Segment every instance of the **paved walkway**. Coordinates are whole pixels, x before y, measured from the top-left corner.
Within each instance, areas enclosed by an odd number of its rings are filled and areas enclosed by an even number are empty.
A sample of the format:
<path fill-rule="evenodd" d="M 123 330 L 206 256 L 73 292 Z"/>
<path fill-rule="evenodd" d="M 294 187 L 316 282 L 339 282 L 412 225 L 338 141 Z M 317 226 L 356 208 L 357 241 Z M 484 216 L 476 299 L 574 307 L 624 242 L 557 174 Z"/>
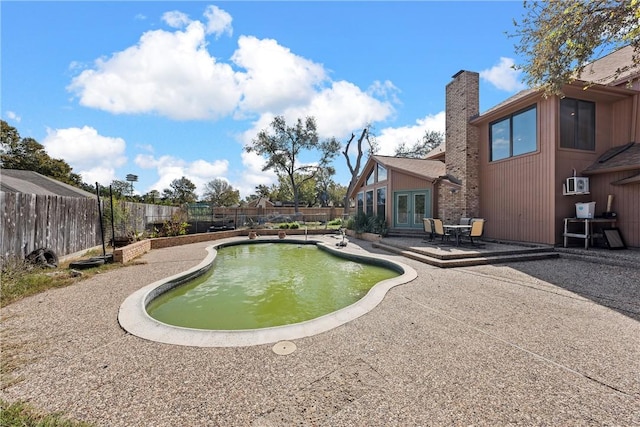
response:
<path fill-rule="evenodd" d="M 74 418 L 106 426 L 174 426 L 178 425 L 269 426 L 298 425 L 341 426 L 483 425 L 640 425 L 640 270 L 563 258 L 553 260 L 451 269 L 440 269 L 398 257 L 418 271 L 418 279 L 392 289 L 373 311 L 345 325 L 320 335 L 296 340 L 297 351 L 285 356 L 274 354 L 271 345 L 237 348 L 196 348 L 153 343 L 125 333 L 116 322 L 121 301 L 140 287 L 198 264 L 206 256 L 204 243 L 152 251 L 141 258 L 143 263 L 96 276 L 71 287 L 49 291 L 7 306 L 2 313 L 3 348 L 19 345 L 28 362 L 18 374 L 25 378 L 0 392 L 2 399 L 28 401 L 36 407 L 51 412 L 62 411 Z M 381 253 L 366 242 L 352 241 L 349 246 Z"/>

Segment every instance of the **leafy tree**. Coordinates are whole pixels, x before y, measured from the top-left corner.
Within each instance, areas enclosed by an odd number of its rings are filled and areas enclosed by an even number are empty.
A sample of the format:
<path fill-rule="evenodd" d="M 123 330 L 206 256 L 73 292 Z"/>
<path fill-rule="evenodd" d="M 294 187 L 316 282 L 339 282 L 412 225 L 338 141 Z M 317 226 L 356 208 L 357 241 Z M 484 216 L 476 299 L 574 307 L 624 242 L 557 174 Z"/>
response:
<path fill-rule="evenodd" d="M 327 191 L 328 197 L 327 204 L 330 204 L 334 206 L 343 206 L 347 193 L 347 187 L 339 184 L 332 181 L 327 187 Z"/>
<path fill-rule="evenodd" d="M 395 156 L 409 158 L 423 158 L 431 151 L 440 145 L 444 140 L 444 135 L 440 132 L 427 130 L 421 140 L 416 142 L 413 146 L 409 147 L 403 142 L 396 150 Z"/>
<path fill-rule="evenodd" d="M 113 180 L 110 185 L 113 196 L 120 199 L 130 194 L 131 192 L 131 185 L 129 182 L 121 180 Z"/>
<path fill-rule="evenodd" d="M 195 193 L 196 185 L 184 176 L 179 179 L 174 179 L 171 183 L 169 189 L 163 189 L 163 198 L 175 204 L 179 204 L 192 203 L 196 201 L 197 197 Z"/>
<path fill-rule="evenodd" d="M 159 191 L 155 190 L 152 190 L 142 196 L 143 200 L 146 203 L 152 204 L 156 204 L 161 201 L 161 195 Z"/>
<path fill-rule="evenodd" d="M 71 185 L 85 189 L 80 175 L 73 173 L 70 165 L 63 160 L 51 158 L 46 152 L 45 147 L 32 138 L 21 138 L 18 131 L 3 120 L 0 123 L 0 164 L 2 168 L 33 171 Z"/>
<path fill-rule="evenodd" d="M 621 0 L 557 1 L 524 2 L 525 15 L 520 22 L 514 21 L 515 33 L 510 35 L 520 39 L 515 51 L 526 57 L 526 63 L 515 67 L 526 72 L 525 81 L 530 87 L 543 89 L 546 94 L 562 94 L 562 85 L 572 82 L 584 71 L 586 64 L 607 51 L 619 46 L 630 45 L 634 47 L 633 63 L 616 70 L 615 78 L 621 76 L 624 72 L 640 63 L 640 0 Z"/>
<path fill-rule="evenodd" d="M 289 181 L 293 192 L 294 210 L 298 213 L 299 190 L 306 180 L 310 180 L 336 156 L 340 148 L 339 143 L 333 138 L 323 141 L 318 139 L 316 124 L 314 117 L 307 117 L 305 121 L 299 118 L 295 126 L 287 126 L 284 117 L 278 116 L 271 122 L 271 127 L 274 133 L 270 134 L 267 130 L 260 131 L 251 145 L 245 147 L 246 152 L 254 152 L 266 158 L 267 162 L 262 171 L 273 170 L 278 174 L 285 176 Z M 300 164 L 300 156 L 303 151 L 316 151 L 319 155 L 319 160 L 313 164 Z"/>
<path fill-rule="evenodd" d="M 331 186 L 335 184 L 331 177 L 335 174 L 335 169 L 331 167 L 324 169 L 317 174 L 315 181 L 315 186 L 316 200 L 321 206 L 325 207 L 329 205 L 330 199 L 330 190 Z"/>
<path fill-rule="evenodd" d="M 347 142 L 344 150 L 342 153 L 346 159 L 347 165 L 351 175 L 351 178 L 344 197 L 344 213 L 349 214 L 349 204 L 348 195 L 353 189 L 358 179 L 362 165 L 361 163 L 366 151 L 368 156 L 374 154 L 377 150 L 377 145 L 370 131 L 371 126 L 369 125 L 363 129 L 359 138 L 357 141 L 355 163 L 352 163 L 351 156 L 349 152 L 352 143 L 356 135 L 353 133 Z M 365 139 L 369 149 L 363 147 Z"/>
<path fill-rule="evenodd" d="M 234 189 L 228 182 L 222 179 L 215 179 L 205 184 L 204 199 L 216 207 L 227 207 L 237 205 L 240 201 L 240 195 L 239 190 Z"/>

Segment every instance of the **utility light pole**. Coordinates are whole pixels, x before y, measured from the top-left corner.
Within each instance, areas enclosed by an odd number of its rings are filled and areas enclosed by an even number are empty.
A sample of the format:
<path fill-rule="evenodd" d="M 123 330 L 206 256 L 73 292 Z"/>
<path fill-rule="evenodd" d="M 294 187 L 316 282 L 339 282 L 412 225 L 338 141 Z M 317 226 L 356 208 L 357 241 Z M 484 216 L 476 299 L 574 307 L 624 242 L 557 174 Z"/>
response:
<path fill-rule="evenodd" d="M 138 176 L 133 174 L 127 174 L 126 177 L 126 181 L 130 182 L 131 187 L 130 190 L 130 197 L 134 196 L 133 195 L 133 182 L 137 182 L 138 180 Z"/>

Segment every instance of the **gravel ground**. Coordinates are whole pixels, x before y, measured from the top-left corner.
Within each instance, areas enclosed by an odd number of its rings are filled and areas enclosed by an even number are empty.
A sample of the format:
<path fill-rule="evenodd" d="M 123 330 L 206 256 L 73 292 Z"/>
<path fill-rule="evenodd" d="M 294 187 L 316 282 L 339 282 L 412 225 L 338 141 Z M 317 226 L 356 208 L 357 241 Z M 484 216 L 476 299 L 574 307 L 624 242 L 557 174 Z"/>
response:
<path fill-rule="evenodd" d="M 440 269 L 400 257 L 389 256 L 417 269 L 418 279 L 392 289 L 373 311 L 347 324 L 320 335 L 296 340 L 297 351 L 287 355 L 275 355 L 272 344 L 237 348 L 200 348 L 159 344 L 127 334 L 117 323 L 118 309 L 125 298 L 140 287 L 198 264 L 205 256 L 205 243 L 152 251 L 140 258 L 145 263 L 111 271 L 67 288 L 49 291 L 15 303 L 2 310 L 3 348 L 19 345 L 26 364 L 16 374 L 23 379 L 1 391 L 0 396 L 9 401 L 23 400 L 40 409 L 105 426 L 173 426 L 180 425 L 271 426 L 294 425 L 342 426 L 476 425 L 640 425 L 640 269 L 565 258 L 502 265 Z M 364 241 L 350 242 L 350 249 L 380 253 Z"/>

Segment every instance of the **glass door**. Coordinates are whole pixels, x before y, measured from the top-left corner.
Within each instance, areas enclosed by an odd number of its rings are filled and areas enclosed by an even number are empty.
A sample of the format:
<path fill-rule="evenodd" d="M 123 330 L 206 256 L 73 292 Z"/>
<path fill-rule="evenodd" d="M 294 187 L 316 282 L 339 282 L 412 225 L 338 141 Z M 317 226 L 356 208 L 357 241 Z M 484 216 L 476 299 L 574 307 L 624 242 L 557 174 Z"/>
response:
<path fill-rule="evenodd" d="M 410 215 L 409 208 L 409 194 L 396 194 L 396 202 L 395 209 L 396 213 L 395 217 L 396 221 L 396 226 L 409 226 L 409 219 Z"/>
<path fill-rule="evenodd" d="M 427 206 L 426 201 L 426 193 L 418 193 L 413 195 L 413 224 L 414 226 L 418 225 L 423 226 L 423 220 L 426 216 L 426 210 Z"/>
<path fill-rule="evenodd" d="M 431 216 L 431 212 L 430 189 L 425 190 L 415 191 L 399 192 L 395 193 L 395 204 L 393 208 L 394 214 L 394 227 L 401 228 L 423 228 L 423 218 Z"/>

